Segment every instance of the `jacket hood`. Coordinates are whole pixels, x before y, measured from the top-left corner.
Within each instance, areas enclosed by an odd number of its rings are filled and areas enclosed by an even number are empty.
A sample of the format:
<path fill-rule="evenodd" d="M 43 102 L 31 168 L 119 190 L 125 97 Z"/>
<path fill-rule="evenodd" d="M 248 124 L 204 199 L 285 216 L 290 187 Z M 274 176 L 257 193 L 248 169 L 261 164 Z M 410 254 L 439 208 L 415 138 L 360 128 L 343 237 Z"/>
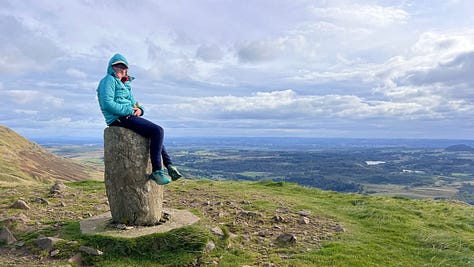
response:
<path fill-rule="evenodd" d="M 107 69 L 107 73 L 111 75 L 115 75 L 115 71 L 113 70 L 112 65 L 114 63 L 119 62 L 123 63 L 128 66 L 129 65 L 127 59 L 122 55 L 117 53 L 113 56 L 112 57 L 109 61 Z"/>

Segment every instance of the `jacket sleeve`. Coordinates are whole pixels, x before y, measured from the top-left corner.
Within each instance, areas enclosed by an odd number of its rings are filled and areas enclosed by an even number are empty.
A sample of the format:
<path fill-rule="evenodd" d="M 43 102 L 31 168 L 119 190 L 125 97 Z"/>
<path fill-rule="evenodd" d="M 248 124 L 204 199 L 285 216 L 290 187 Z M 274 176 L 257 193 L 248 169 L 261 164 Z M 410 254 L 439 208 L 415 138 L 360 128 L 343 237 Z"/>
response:
<path fill-rule="evenodd" d="M 133 110 L 130 104 L 121 103 L 115 102 L 115 83 L 114 79 L 108 78 L 103 80 L 98 89 L 98 94 L 99 102 L 103 110 L 104 110 L 110 113 L 118 116 L 122 116 L 133 115 Z"/>
<path fill-rule="evenodd" d="M 133 104 L 134 107 L 137 107 L 141 109 L 141 111 L 142 111 L 140 116 L 143 116 L 144 114 L 144 107 L 140 105 L 136 106 L 137 102 L 138 103 L 135 99 L 132 93 L 131 92 L 131 87 L 130 89 L 130 99 Z"/>

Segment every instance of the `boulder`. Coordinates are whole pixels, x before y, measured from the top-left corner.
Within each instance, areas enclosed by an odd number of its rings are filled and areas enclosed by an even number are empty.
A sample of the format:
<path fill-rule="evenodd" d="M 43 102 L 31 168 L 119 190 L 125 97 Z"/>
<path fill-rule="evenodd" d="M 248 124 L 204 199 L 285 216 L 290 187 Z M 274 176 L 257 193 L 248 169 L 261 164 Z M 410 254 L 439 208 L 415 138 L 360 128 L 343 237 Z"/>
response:
<path fill-rule="evenodd" d="M 104 149 L 105 183 L 107 196 L 112 216 L 113 223 L 121 223 L 129 225 L 137 225 L 142 226 L 159 224 L 162 214 L 163 192 L 163 186 L 160 186 L 148 178 L 151 171 L 151 166 L 149 158 L 149 139 L 142 136 L 130 130 L 120 127 L 111 126 L 104 130 Z"/>

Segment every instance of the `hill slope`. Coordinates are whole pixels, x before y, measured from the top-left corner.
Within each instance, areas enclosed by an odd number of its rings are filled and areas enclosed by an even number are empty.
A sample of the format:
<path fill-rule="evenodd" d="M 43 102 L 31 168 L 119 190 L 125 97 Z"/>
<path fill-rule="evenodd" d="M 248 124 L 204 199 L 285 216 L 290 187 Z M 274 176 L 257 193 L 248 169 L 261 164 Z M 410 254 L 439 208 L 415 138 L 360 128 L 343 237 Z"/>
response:
<path fill-rule="evenodd" d="M 0 185 L 23 184 L 30 184 L 40 182 L 46 182 L 54 180 L 73 181 L 99 179 L 102 175 L 99 171 L 85 165 L 68 159 L 62 158 L 48 152 L 36 143 L 30 141 L 7 127 L 0 126 Z"/>
<path fill-rule="evenodd" d="M 459 202 L 423 200 L 412 200 L 397 198 L 344 194 L 303 187 L 288 183 L 262 182 L 220 182 L 182 179 L 165 186 L 165 207 L 191 210 L 202 219 L 195 225 L 206 232 L 216 228 L 222 229 L 225 236 L 211 236 L 216 248 L 208 252 L 193 251 L 194 258 L 186 258 L 179 249 L 167 255 L 159 246 L 137 247 L 145 243 L 133 238 L 127 242 L 122 239 L 111 240 L 95 234 L 94 238 L 79 233 L 78 221 L 82 220 L 86 211 L 92 215 L 102 214 L 107 211 L 104 182 L 70 182 L 62 197 L 50 196 L 47 184 L 28 187 L 0 188 L 0 219 L 21 213 L 30 220 L 26 222 L 18 221 L 10 227 L 17 239 L 26 243 L 25 248 L 0 245 L 0 265 L 43 266 L 54 266 L 65 265 L 68 258 L 76 253 L 64 247 L 64 255 L 40 257 L 30 254 L 34 247 L 34 240 L 39 235 L 56 236 L 105 251 L 103 256 L 85 259 L 88 266 L 249 266 L 449 266 L 474 266 L 474 211 L 472 206 Z M 30 210 L 7 209 L 20 195 L 32 206 Z M 175 248 L 190 238 L 175 232 L 169 232 L 176 236 L 165 245 L 170 248 Z M 278 239 L 284 232 L 295 236 L 294 242 L 284 245 L 279 244 Z M 39 197 L 44 198 L 49 204 L 34 201 Z M 25 254 L 27 248 L 30 252 Z"/>

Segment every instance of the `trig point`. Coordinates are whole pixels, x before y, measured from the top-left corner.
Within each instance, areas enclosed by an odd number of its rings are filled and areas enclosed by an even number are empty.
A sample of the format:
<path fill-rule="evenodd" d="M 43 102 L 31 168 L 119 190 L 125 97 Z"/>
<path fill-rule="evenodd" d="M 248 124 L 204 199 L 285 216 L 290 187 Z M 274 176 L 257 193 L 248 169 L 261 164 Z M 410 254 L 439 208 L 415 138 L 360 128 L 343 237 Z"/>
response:
<path fill-rule="evenodd" d="M 105 181 L 106 191 L 109 202 L 112 218 L 112 222 L 138 226 L 149 226 L 158 224 L 161 218 L 163 209 L 162 205 L 163 201 L 163 186 L 158 185 L 148 178 L 151 171 L 151 165 L 149 159 L 149 139 L 146 138 L 132 131 L 122 127 L 111 126 L 104 129 L 104 151 Z"/>

